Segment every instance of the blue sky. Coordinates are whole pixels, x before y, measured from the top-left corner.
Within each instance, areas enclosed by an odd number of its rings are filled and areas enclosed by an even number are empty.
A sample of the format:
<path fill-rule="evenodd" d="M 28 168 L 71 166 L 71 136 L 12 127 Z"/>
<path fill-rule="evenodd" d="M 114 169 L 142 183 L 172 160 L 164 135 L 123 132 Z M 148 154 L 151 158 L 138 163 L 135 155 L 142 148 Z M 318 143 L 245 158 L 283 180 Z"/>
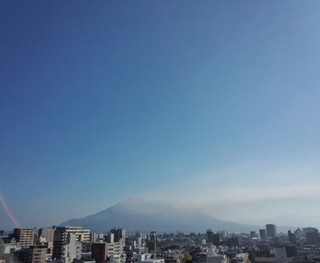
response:
<path fill-rule="evenodd" d="M 320 5 L 318 1 L 156 1 L 2 1 L 0 5 L 0 119 L 0 192 L 17 221 L 24 226 L 57 224 L 70 218 L 85 216 L 132 197 L 167 199 L 176 204 L 197 207 L 217 217 L 228 219 L 260 218 L 288 214 L 314 214 L 316 204 L 320 201 L 315 192 L 320 184 L 319 172 L 320 96 L 319 82 L 320 54 L 319 19 Z M 13 223 L 1 209 L 1 228 L 13 227 Z M 242 198 L 245 194 L 258 198 Z"/>

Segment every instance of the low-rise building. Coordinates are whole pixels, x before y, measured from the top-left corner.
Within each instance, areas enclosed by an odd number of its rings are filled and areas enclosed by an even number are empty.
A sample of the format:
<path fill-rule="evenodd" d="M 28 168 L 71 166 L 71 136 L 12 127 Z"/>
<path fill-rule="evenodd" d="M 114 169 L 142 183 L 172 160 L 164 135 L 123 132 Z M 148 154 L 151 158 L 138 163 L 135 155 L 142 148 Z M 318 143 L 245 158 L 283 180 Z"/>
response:
<path fill-rule="evenodd" d="M 247 253 L 239 253 L 241 254 L 237 254 L 235 258 L 232 261 L 232 262 L 237 263 L 250 263 L 249 256 L 249 254 Z"/>
<path fill-rule="evenodd" d="M 152 255 L 154 255 L 150 253 L 147 253 L 143 254 L 137 254 L 133 255 L 133 261 L 137 263 L 165 263 L 165 259 L 161 258 L 152 258 Z"/>

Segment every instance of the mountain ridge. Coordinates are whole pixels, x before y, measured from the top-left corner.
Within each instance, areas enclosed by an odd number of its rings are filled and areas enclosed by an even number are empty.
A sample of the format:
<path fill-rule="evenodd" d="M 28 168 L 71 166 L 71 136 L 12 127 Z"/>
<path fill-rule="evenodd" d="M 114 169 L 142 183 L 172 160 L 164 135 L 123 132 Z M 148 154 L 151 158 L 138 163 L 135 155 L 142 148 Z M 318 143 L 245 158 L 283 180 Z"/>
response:
<path fill-rule="evenodd" d="M 174 232 L 178 231 L 187 232 L 203 232 L 210 228 L 215 231 L 224 230 L 234 232 L 248 232 L 254 230 L 258 230 L 260 227 L 233 222 L 224 220 L 207 215 L 200 211 L 193 209 L 184 209 L 177 207 L 175 207 L 167 203 L 159 201 L 148 201 L 141 199 L 129 199 L 128 201 L 122 202 L 98 212 L 81 218 L 71 219 L 61 224 L 61 226 L 72 225 L 82 226 L 101 233 L 106 232 L 113 227 L 117 226 L 122 227 L 127 229 L 128 233 L 136 231 L 149 232 L 149 231 L 166 232 Z"/>

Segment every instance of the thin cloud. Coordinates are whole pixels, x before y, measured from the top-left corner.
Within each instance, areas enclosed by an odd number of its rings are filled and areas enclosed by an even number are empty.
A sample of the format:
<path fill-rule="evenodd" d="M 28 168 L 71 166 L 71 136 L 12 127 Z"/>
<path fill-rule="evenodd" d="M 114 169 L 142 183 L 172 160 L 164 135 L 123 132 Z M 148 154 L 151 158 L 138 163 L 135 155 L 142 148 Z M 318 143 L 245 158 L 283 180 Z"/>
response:
<path fill-rule="evenodd" d="M 294 213 L 297 214 L 307 214 L 312 215 L 314 212 L 314 206 L 320 201 L 319 190 L 319 185 L 314 185 L 300 185 L 282 186 L 271 188 L 260 189 L 256 188 L 233 187 L 218 190 L 211 187 L 203 187 L 201 192 L 190 192 L 185 194 L 177 193 L 160 197 L 159 198 L 168 202 L 175 206 L 182 207 L 189 209 L 196 209 L 215 217 L 235 221 L 245 219 L 255 219 L 264 217 L 269 218 L 273 216 L 285 215 Z"/>

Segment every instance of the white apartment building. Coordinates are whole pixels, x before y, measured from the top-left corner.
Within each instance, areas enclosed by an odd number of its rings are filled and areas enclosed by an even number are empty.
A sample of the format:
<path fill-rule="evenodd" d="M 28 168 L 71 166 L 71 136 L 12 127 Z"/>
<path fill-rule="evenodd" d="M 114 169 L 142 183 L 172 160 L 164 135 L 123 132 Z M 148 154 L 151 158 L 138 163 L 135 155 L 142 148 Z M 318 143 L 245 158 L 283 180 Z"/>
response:
<path fill-rule="evenodd" d="M 81 242 L 80 242 L 76 239 L 76 235 L 73 233 L 68 233 L 66 243 L 62 247 L 61 261 L 64 263 L 72 263 L 74 259 L 80 260 L 81 258 L 81 250 L 82 252 L 81 246 Z"/>
<path fill-rule="evenodd" d="M 135 254 L 133 257 L 134 262 L 141 263 L 164 263 L 165 261 L 164 259 L 160 258 L 151 258 L 152 253 L 146 253 L 144 254 Z"/>

